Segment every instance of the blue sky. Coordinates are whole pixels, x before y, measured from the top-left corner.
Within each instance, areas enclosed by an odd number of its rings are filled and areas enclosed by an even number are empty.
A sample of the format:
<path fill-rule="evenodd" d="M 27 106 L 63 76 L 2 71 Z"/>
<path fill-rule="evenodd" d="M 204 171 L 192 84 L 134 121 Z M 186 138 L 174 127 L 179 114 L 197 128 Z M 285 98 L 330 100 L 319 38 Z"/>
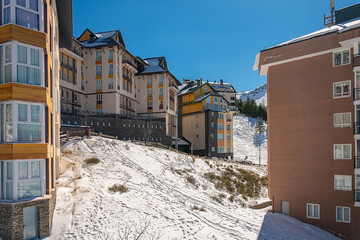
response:
<path fill-rule="evenodd" d="M 241 0 L 128 0 L 73 0 L 74 37 L 78 37 L 87 27 L 94 32 L 114 30 L 121 30 L 127 49 L 135 55 L 143 58 L 159 56 L 166 56 L 169 69 L 181 82 L 184 77 L 192 79 L 201 78 L 212 81 L 222 79 L 226 82 L 231 82 L 237 91 L 251 90 L 266 82 L 266 77 L 262 77 L 252 70 L 256 55 L 260 50 L 312 32 L 323 28 L 323 14 L 330 14 L 330 0 L 253 0 L 249 1 Z M 359 0 L 336 0 L 336 10 L 359 2 Z"/>

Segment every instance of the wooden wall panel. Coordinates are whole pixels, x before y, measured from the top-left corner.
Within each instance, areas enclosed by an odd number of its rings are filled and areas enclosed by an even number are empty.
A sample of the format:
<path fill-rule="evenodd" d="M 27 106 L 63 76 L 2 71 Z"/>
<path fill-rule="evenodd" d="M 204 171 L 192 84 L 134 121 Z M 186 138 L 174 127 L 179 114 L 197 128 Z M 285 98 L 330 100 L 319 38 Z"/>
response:
<path fill-rule="evenodd" d="M 0 144 L 0 160 L 7 160 L 26 159 L 30 159 L 47 158 L 51 156 L 51 146 L 47 144 L 43 143 L 38 144 L 36 143 L 30 143 L 26 144 L 20 143 L 15 143 L 11 144 Z"/>
<path fill-rule="evenodd" d="M 1 84 L 0 87 L 0 102 L 2 101 L 17 100 L 34 102 L 47 103 L 46 98 L 46 88 L 37 86 L 28 85 L 16 83 L 8 83 L 6 84 Z"/>
<path fill-rule="evenodd" d="M 46 37 L 45 33 L 33 30 L 20 26 L 12 24 L 8 24 L 0 27 L 0 43 L 8 42 L 9 41 L 13 40 L 43 48 L 47 47 L 46 46 Z"/>

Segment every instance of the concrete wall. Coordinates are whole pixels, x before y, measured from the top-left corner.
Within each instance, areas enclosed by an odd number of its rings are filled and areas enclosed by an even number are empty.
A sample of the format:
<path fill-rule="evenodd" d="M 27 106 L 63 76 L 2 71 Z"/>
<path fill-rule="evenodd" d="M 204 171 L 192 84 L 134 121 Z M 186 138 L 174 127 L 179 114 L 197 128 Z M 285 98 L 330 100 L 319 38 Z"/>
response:
<path fill-rule="evenodd" d="M 88 126 L 93 132 L 102 133 L 107 135 L 116 136 L 121 140 L 136 140 L 158 142 L 168 146 L 172 145 L 171 137 L 166 136 L 166 126 L 165 121 L 149 121 L 143 120 L 121 119 L 110 118 L 92 117 L 88 117 Z M 62 116 L 62 120 L 64 124 L 85 125 L 85 117 L 79 116 Z M 71 130 L 65 126 L 61 131 Z"/>

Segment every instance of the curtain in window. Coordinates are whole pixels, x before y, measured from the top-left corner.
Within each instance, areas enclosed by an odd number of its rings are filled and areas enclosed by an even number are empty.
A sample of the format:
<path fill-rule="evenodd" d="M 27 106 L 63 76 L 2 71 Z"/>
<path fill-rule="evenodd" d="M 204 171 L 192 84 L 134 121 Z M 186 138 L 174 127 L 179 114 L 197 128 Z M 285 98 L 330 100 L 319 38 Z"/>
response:
<path fill-rule="evenodd" d="M 28 162 L 20 162 L 18 163 L 19 169 L 19 179 L 27 179 L 28 177 Z"/>
<path fill-rule="evenodd" d="M 16 8 L 16 24 L 32 29 L 39 30 L 39 15 L 19 8 Z"/>
<path fill-rule="evenodd" d="M 18 134 L 17 134 L 19 143 L 20 142 L 40 142 L 41 140 L 41 127 L 40 125 L 30 124 L 19 124 L 17 125 L 18 129 Z"/>
<path fill-rule="evenodd" d="M 24 104 L 19 104 L 18 107 L 18 121 L 22 121 L 26 122 L 28 121 L 27 117 L 28 113 L 28 105 Z"/>
<path fill-rule="evenodd" d="M 34 181 L 24 181 L 18 182 L 18 199 L 25 199 L 29 198 L 40 197 L 42 196 L 41 185 L 41 180 L 38 180 Z"/>
<path fill-rule="evenodd" d="M 12 124 L 5 124 L 5 141 L 8 142 L 13 142 L 13 128 Z"/>

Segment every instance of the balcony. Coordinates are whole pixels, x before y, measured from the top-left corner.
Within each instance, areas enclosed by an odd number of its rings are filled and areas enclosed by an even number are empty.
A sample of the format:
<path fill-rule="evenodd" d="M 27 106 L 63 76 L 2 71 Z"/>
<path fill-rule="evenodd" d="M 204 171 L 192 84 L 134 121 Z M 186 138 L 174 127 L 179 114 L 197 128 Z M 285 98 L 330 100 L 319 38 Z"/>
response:
<path fill-rule="evenodd" d="M 132 61 L 126 60 L 125 59 L 123 60 L 122 61 L 123 64 L 127 64 L 136 70 L 137 70 L 137 69 L 136 65 L 131 62 Z"/>
<path fill-rule="evenodd" d="M 355 202 L 360 203 L 360 190 L 359 189 L 355 189 Z"/>
<path fill-rule="evenodd" d="M 355 169 L 359 169 L 360 167 L 360 157 L 356 156 L 354 158 L 354 165 Z"/>
<path fill-rule="evenodd" d="M 358 55 L 354 55 L 353 58 L 353 66 L 354 68 L 360 66 L 360 54 L 356 54 Z"/>
<path fill-rule="evenodd" d="M 360 134 L 360 122 L 355 122 L 354 125 L 354 134 L 357 135 L 355 134 Z"/>

